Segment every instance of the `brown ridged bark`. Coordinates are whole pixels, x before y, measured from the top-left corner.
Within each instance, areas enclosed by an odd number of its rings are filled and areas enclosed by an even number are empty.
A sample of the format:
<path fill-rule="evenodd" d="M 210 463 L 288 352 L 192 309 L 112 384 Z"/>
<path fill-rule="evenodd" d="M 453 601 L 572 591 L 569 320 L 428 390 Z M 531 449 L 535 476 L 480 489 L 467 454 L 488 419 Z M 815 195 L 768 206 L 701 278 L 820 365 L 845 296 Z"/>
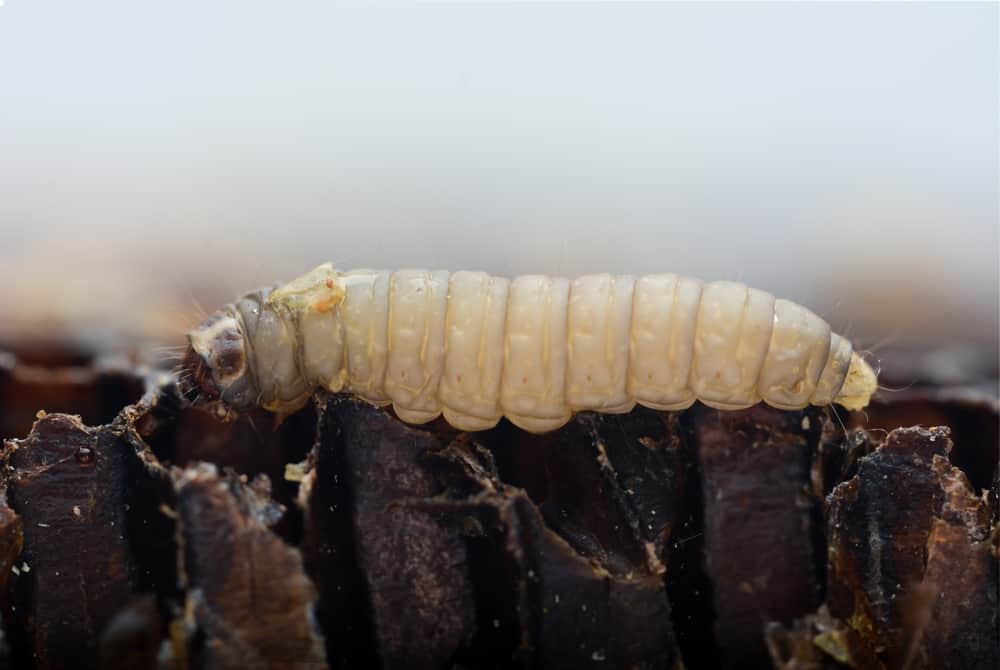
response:
<path fill-rule="evenodd" d="M 868 668 L 995 667 L 1000 661 L 997 620 L 997 400 L 981 393 L 914 390 L 877 399 L 863 431 L 851 416 L 847 433 L 828 411 L 782 412 L 764 407 L 725 413 L 699 406 L 680 413 L 581 414 L 559 432 L 533 437 L 504 422 L 487 433 L 459 434 L 441 422 L 409 427 L 381 409 L 347 398 L 323 398 L 277 425 L 264 411 L 227 420 L 185 406 L 169 387 L 153 387 L 140 401 L 143 380 L 127 366 L 95 373 L 85 360 L 71 360 L 77 372 L 25 370 L 10 358 L 0 368 L 0 425 L 8 432 L 5 450 L 0 515 L 0 605 L 3 611 L 0 668 L 157 667 L 611 668 Z M 50 413 L 31 427 L 28 408 L 81 412 L 86 420 Z M 937 421 L 951 428 L 879 430 Z"/>

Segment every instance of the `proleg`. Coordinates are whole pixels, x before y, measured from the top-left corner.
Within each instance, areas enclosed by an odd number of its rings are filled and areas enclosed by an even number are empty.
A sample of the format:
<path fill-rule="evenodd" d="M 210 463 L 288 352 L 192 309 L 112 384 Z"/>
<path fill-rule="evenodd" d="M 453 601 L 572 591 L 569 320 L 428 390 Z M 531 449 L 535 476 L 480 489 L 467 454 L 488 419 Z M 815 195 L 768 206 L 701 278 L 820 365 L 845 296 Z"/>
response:
<path fill-rule="evenodd" d="M 442 416 L 458 430 L 488 430 L 504 417 L 524 430 L 539 433 L 561 428 L 576 411 L 629 412 L 636 404 L 660 410 L 681 410 L 697 401 L 722 410 L 744 409 L 761 401 L 784 410 L 836 403 L 852 411 L 866 406 L 877 387 L 877 373 L 824 320 L 802 306 L 735 282 L 705 282 L 668 273 L 642 276 L 598 274 L 574 279 L 533 275 L 510 280 L 478 272 L 337 270 L 328 263 L 279 288 L 252 292 L 215 313 L 188 334 L 189 352 L 185 360 L 187 391 L 197 401 L 240 412 L 256 405 L 284 415 L 299 409 L 318 390 L 353 394 L 377 405 L 391 405 L 401 420 L 419 425 Z"/>

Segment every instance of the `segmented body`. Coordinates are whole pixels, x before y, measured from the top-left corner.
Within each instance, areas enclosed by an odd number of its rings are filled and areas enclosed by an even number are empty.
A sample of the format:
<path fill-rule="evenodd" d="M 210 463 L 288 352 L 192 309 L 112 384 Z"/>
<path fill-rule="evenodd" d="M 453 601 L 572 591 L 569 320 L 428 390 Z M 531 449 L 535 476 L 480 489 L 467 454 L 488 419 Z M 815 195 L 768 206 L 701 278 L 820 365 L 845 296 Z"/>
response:
<path fill-rule="evenodd" d="M 563 426 L 575 411 L 627 412 L 636 404 L 662 410 L 682 410 L 697 400 L 720 409 L 741 409 L 762 401 L 785 410 L 838 402 L 850 408 L 865 406 L 875 386 L 875 375 L 848 343 L 808 309 L 738 283 L 701 281 L 670 274 L 635 276 L 592 275 L 574 279 L 531 275 L 510 280 L 477 272 L 336 270 L 326 264 L 280 289 L 252 293 L 224 308 L 189 335 L 192 348 L 205 362 L 221 401 L 238 409 L 254 403 L 282 413 L 298 409 L 317 388 L 357 395 L 377 405 L 391 405 L 402 420 L 420 424 L 442 416 L 459 430 L 491 429 L 503 415 L 525 431 L 544 432 Z M 234 354 L 242 346 L 243 361 Z"/>

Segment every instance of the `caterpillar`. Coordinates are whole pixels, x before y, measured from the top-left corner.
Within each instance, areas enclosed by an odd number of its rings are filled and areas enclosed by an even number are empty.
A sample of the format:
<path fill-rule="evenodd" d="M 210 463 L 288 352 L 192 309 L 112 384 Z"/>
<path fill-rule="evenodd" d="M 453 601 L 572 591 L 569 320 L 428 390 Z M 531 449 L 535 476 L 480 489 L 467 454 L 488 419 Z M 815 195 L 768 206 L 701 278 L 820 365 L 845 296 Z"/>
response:
<path fill-rule="evenodd" d="M 283 286 L 251 292 L 207 318 L 188 334 L 188 349 L 182 365 L 194 401 L 240 412 L 256 405 L 285 416 L 302 407 L 317 389 L 354 394 L 378 406 L 391 405 L 401 420 L 417 425 L 442 416 L 455 428 L 465 431 L 489 430 L 504 416 L 523 430 L 539 433 L 561 428 L 576 411 L 627 413 L 637 404 L 659 410 L 682 410 L 697 401 L 722 410 L 743 409 L 762 401 L 781 410 L 836 403 L 851 410 L 865 407 L 877 386 L 877 373 L 822 319 L 802 306 L 736 282 L 704 282 L 667 273 L 641 276 L 598 274 L 572 279 L 528 274 L 511 280 L 479 272 L 338 270 L 328 263 Z"/>

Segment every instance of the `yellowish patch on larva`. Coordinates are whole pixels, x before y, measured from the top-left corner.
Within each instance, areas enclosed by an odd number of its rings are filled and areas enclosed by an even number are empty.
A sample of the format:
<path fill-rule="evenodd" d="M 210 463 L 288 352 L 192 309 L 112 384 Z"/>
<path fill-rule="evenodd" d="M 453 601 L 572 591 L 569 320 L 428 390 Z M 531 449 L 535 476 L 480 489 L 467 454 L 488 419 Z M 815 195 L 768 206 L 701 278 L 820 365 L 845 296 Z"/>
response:
<path fill-rule="evenodd" d="M 272 292 L 268 298 L 268 303 L 278 308 L 285 308 L 293 312 L 311 311 L 323 314 L 333 309 L 345 298 L 345 292 L 338 279 L 331 263 L 326 263 Z"/>
<path fill-rule="evenodd" d="M 849 410 L 860 410 L 868 405 L 872 396 L 877 389 L 877 375 L 870 365 L 857 353 L 853 353 L 850 366 L 844 383 L 835 401 L 837 403 Z"/>

